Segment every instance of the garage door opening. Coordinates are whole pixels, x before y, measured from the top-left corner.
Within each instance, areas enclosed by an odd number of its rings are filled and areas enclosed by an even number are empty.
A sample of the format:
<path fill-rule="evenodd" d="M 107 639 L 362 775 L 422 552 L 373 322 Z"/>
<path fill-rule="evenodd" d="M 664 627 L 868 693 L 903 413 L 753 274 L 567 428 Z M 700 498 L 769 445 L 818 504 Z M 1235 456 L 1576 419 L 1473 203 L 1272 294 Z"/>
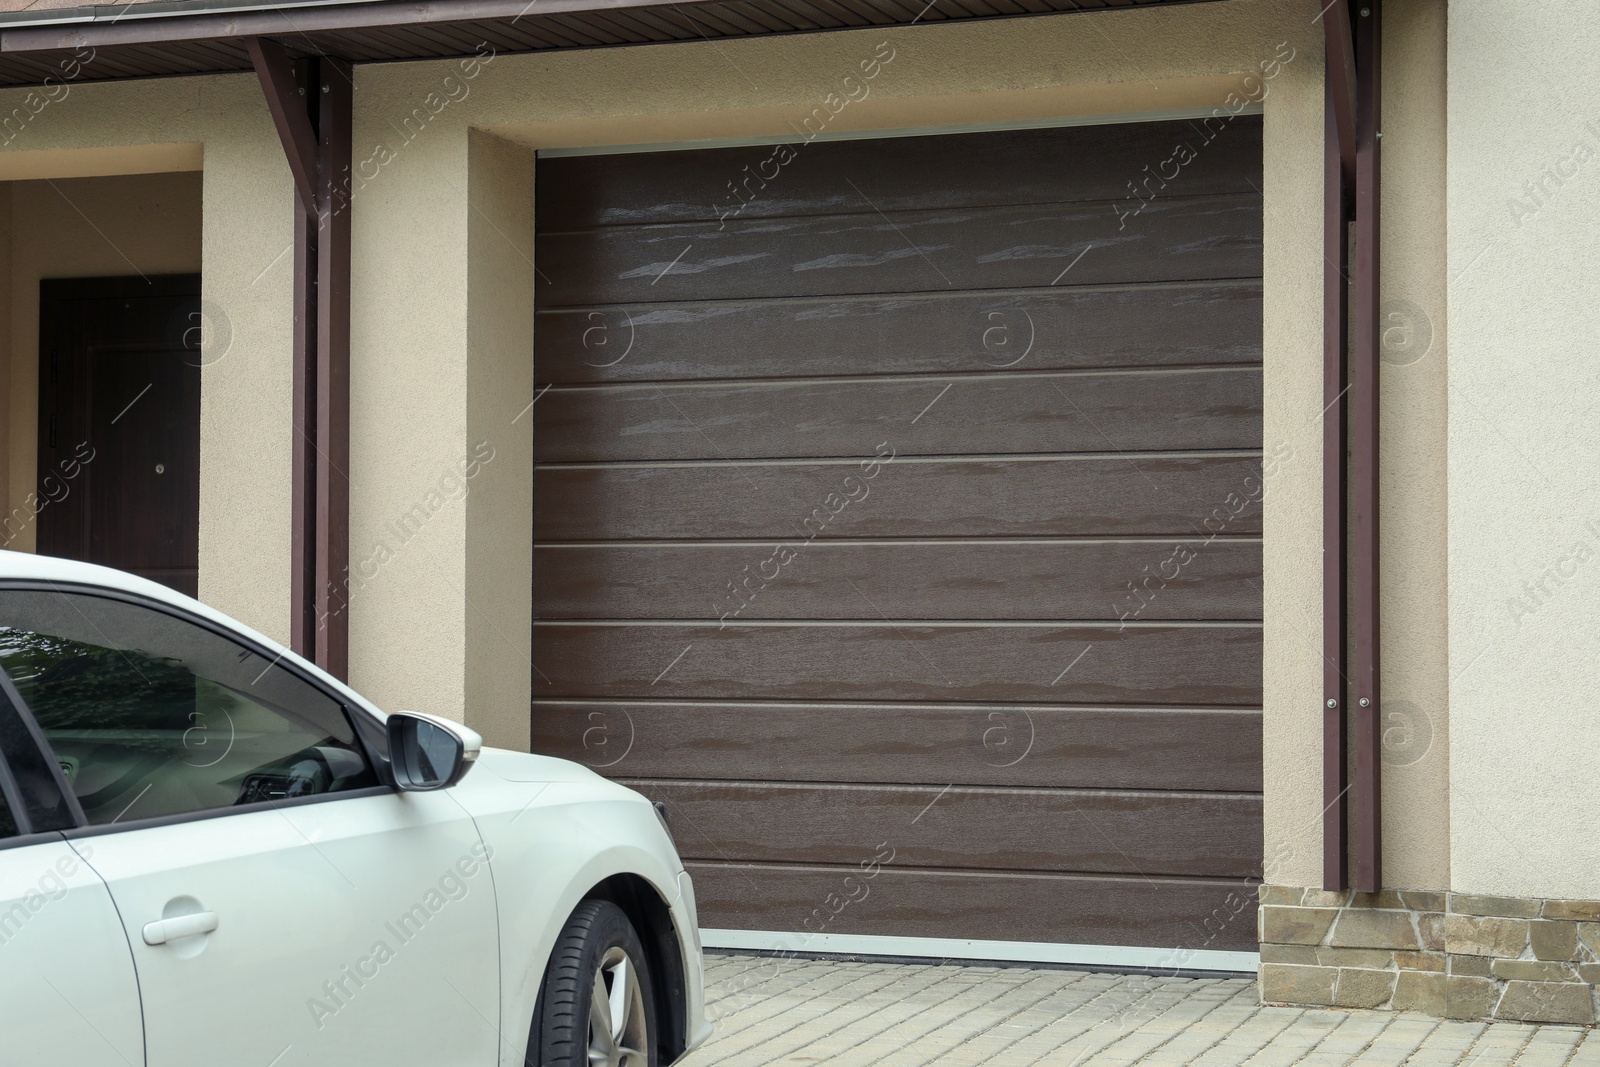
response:
<path fill-rule="evenodd" d="M 709 944 L 1235 970 L 1253 968 L 1255 889 L 1262 873 L 1261 770 L 1262 450 L 1261 121 L 1245 115 L 1221 126 L 1183 121 L 540 159 L 538 164 L 535 483 L 533 748 L 582 761 L 662 801 L 694 878 Z"/>

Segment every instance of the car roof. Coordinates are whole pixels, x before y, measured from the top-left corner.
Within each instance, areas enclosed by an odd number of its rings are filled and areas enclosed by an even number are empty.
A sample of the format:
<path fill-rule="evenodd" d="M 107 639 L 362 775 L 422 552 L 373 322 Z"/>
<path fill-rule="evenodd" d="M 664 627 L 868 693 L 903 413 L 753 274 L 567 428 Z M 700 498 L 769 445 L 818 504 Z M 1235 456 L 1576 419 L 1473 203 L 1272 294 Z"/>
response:
<path fill-rule="evenodd" d="M 209 605 L 160 584 L 123 571 L 90 563 L 15 551 L 0 550 L 0 581 L 19 580 L 87 586 L 129 594 L 177 608 L 215 623 L 262 645 L 276 655 L 293 661 L 325 683 L 350 697 L 355 704 L 381 717 L 383 713 L 348 686 L 277 642 Z"/>

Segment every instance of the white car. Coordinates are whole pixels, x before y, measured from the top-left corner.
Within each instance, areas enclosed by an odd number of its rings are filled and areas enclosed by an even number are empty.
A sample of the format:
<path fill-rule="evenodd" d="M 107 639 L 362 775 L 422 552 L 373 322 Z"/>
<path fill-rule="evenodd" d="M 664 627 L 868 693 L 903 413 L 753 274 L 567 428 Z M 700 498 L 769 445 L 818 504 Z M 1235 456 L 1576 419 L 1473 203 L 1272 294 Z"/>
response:
<path fill-rule="evenodd" d="M 648 1067 L 670 1063 L 708 1036 L 693 889 L 659 813 L 642 797 L 569 762 L 486 747 L 469 728 L 406 711 L 386 716 L 344 685 L 260 635 L 195 601 L 138 577 L 84 564 L 0 551 L 0 1061 L 37 1067 L 146 1064 L 153 1067 L 287 1067 L 292 1064 Z"/>

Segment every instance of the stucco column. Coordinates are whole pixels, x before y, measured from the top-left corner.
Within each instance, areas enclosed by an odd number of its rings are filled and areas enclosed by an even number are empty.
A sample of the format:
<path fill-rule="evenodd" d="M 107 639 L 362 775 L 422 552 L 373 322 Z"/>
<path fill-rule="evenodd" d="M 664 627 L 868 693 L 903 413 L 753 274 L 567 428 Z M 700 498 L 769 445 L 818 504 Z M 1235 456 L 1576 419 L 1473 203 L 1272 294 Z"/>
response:
<path fill-rule="evenodd" d="M 466 720 L 495 744 L 525 750 L 529 747 L 532 603 L 532 497 L 534 306 L 533 213 L 534 154 L 526 148 L 476 130 L 469 133 L 468 362 L 467 419 L 471 444 L 488 443 L 496 455 L 474 480 L 467 502 L 466 555 Z"/>
<path fill-rule="evenodd" d="M 451 66 L 420 84 L 363 69 L 359 74 L 351 197 L 353 214 L 350 641 L 351 684 L 387 710 L 412 709 L 454 717 L 480 729 L 489 743 L 524 749 L 527 743 L 531 629 L 532 293 L 532 153 L 471 130 L 448 109 L 472 87 L 464 71 Z"/>

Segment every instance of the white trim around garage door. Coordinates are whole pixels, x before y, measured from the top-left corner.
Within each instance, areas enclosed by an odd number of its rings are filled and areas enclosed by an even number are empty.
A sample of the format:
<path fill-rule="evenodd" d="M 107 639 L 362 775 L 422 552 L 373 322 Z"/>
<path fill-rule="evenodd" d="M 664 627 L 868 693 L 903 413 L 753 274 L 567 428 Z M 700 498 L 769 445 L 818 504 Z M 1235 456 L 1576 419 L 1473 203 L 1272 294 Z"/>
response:
<path fill-rule="evenodd" d="M 811 954 L 878 956 L 923 959 L 979 960 L 1091 967 L 1158 972 L 1216 972 L 1254 975 L 1260 962 L 1259 953 L 1214 950 L 1042 943 L 946 938 L 714 929 L 701 929 L 700 936 L 704 948 Z"/>
<path fill-rule="evenodd" d="M 931 127 L 851 130 L 805 134 L 695 140 L 654 143 L 551 148 L 537 149 L 537 157 L 542 159 L 581 156 L 646 153 L 805 143 L 812 141 L 878 140 L 891 138 L 1058 128 L 1095 125 L 1134 124 L 1218 117 L 1218 106 L 1153 111 L 1071 116 L 1045 119 Z M 1246 104 L 1236 111 L 1223 111 L 1228 118 L 1263 115 L 1264 105 Z"/>

